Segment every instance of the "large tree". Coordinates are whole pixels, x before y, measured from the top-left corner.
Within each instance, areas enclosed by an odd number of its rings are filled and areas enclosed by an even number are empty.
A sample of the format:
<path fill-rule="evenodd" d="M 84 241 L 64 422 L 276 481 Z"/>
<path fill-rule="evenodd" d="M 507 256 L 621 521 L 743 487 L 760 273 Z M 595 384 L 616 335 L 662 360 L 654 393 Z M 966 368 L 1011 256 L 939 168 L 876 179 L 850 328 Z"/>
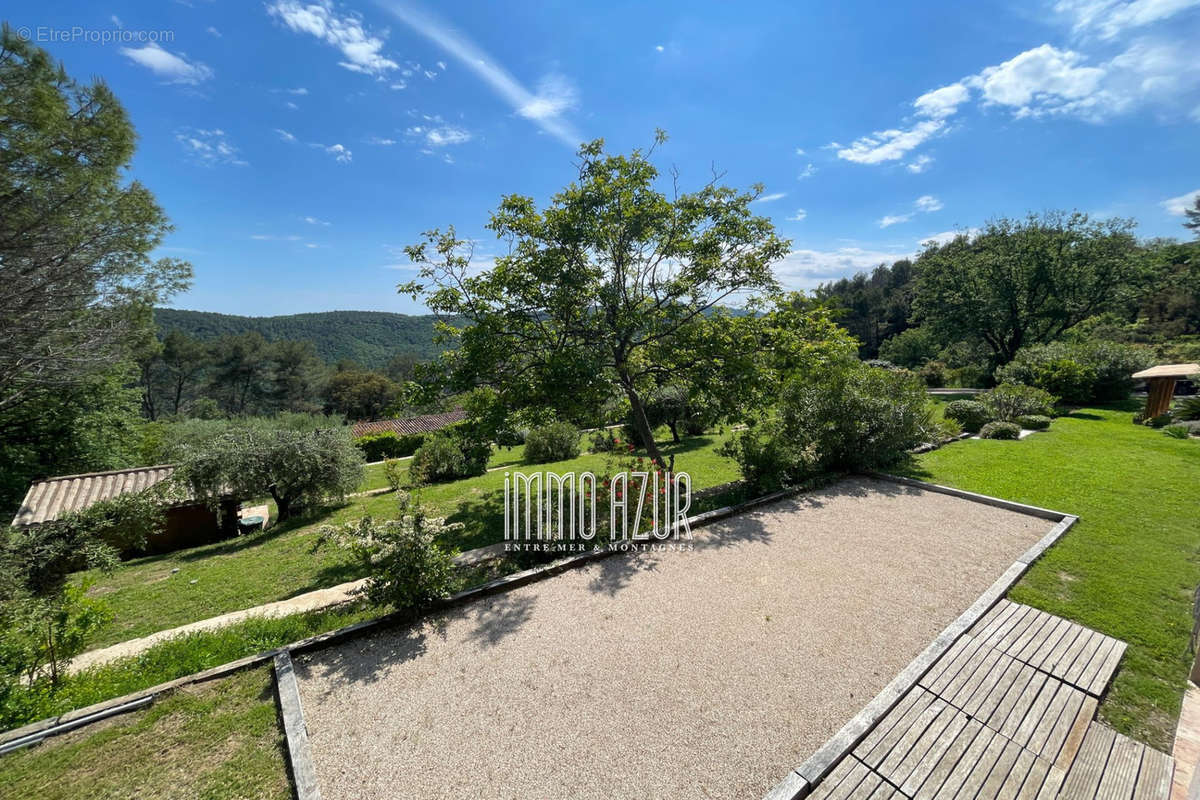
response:
<path fill-rule="evenodd" d="M 186 285 L 191 268 L 182 261 L 149 258 L 171 226 L 147 188 L 124 177 L 135 147 L 135 134 L 123 108 L 102 81 L 84 85 L 73 81 L 49 56 L 5 27 L 0 36 L 0 321 L 0 410 L 35 399 L 43 392 L 67 391 L 88 383 L 97 366 L 125 360 L 147 317 L 132 310 L 151 306 Z"/>
<path fill-rule="evenodd" d="M 720 185 L 718 175 L 696 192 L 680 192 L 677 179 L 664 181 L 646 153 L 635 149 L 629 156 L 608 154 L 601 139 L 580 147 L 577 178 L 540 211 L 531 197 L 506 196 L 487 227 L 508 244 L 508 252 L 482 273 L 471 262 L 471 243 L 458 238 L 453 230 L 431 232 L 406 251 L 419 270 L 420 279 L 399 288 L 420 297 L 439 315 L 460 315 L 467 326 L 453 331 L 462 346 L 450 356 L 455 389 L 490 384 L 510 406 L 541 405 L 569 414 L 595 410 L 616 391 L 630 403 L 632 421 L 655 463 L 666 466 L 651 434 L 643 399 L 656 382 L 664 351 L 679 333 L 724 302 L 777 288 L 769 265 L 787 253 L 788 243 L 777 236 L 770 221 L 750 209 L 761 188 L 745 193 Z"/>
<path fill-rule="evenodd" d="M 963 234 L 944 244 L 931 243 L 917 260 L 914 311 L 919 319 L 947 341 L 980 338 L 989 346 L 995 366 L 1008 363 L 1022 346 L 1051 341 L 1082 320 L 1118 306 L 1134 288 L 1141 265 L 1132 221 L 1120 219 L 1092 220 L 1080 213 L 1051 212 L 1018 220 L 1003 218 L 990 222 L 975 236 Z"/>

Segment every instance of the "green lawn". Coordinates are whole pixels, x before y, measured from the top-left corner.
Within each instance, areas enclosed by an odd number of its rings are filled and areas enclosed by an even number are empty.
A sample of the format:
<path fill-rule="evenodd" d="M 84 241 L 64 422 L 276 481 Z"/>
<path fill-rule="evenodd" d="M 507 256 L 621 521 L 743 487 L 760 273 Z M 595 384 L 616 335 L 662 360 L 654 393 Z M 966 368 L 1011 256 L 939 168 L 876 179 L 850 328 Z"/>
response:
<path fill-rule="evenodd" d="M 1190 664 L 1191 596 L 1200 581 L 1200 440 L 1174 440 L 1156 430 L 1131 424 L 1132 405 L 1127 409 L 1082 409 L 1055 421 L 1050 430 L 1019 441 L 965 440 L 917 457 L 908 474 L 917 478 L 1079 515 L 1080 520 L 1067 535 L 1044 555 L 1010 593 L 1010 598 L 1080 622 L 1129 643 L 1116 679 L 1099 711 L 1102 719 L 1121 732 L 1168 752 Z"/>
<path fill-rule="evenodd" d="M 0 798 L 120 800 L 165 800 L 184 797 L 199 800 L 287 800 L 291 794 L 270 671 L 266 667 L 182 690 L 160 699 L 151 707 L 49 739 L 39 745 L 0 757 Z"/>
<path fill-rule="evenodd" d="M 396 514 L 396 498 L 391 492 L 370 497 L 355 497 L 348 503 L 324 514 L 283 524 L 253 534 L 192 549 L 129 561 L 110 575 L 88 574 L 93 594 L 102 596 L 115 613 L 113 621 L 89 637 L 89 650 L 232 611 L 247 608 L 362 577 L 357 568 L 339 551 L 329 547 L 314 551 L 320 525 L 351 520 L 367 514 L 386 519 Z M 470 479 L 424 488 L 418 497 L 432 511 L 464 524 L 464 529 L 445 544 L 464 551 L 503 540 L 501 504 L 505 471 L 500 470 Z M 664 453 L 677 455 L 676 470 L 690 472 L 695 490 L 738 479 L 737 465 L 715 452 L 729 434 L 712 434 L 663 445 Z M 572 460 L 526 468 L 561 472 L 604 469 L 609 458 L 602 454 L 588 454 Z"/>

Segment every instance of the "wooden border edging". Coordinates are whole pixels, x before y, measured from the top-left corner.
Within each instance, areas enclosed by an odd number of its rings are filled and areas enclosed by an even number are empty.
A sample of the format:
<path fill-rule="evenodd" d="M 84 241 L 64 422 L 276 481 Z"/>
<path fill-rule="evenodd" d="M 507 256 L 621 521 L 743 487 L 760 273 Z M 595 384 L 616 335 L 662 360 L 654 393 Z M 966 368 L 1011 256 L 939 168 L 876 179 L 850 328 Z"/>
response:
<path fill-rule="evenodd" d="M 1002 598 L 1040 555 L 1067 532 L 1079 518 L 1073 515 L 984 495 L 879 472 L 867 472 L 869 476 L 1057 522 L 1049 532 L 1017 559 L 974 603 L 946 628 L 877 695 L 832 737 L 799 766 L 793 769 L 764 796 L 763 800 L 800 800 L 846 756 L 904 696 L 951 646 Z"/>
<path fill-rule="evenodd" d="M 291 657 L 285 650 L 274 655 L 274 673 L 279 712 L 282 719 L 293 783 L 297 800 L 321 800 L 317 778 L 306 729 L 297 682 Z"/>
<path fill-rule="evenodd" d="M 410 615 L 396 612 L 309 637 L 284 646 L 252 655 L 122 696 L 103 701 L 0 733 L 0 754 L 5 753 L 7 744 L 28 738 L 30 744 L 101 719 L 148 705 L 160 694 L 185 686 L 225 677 L 238 671 L 262 665 L 273 660 L 279 653 L 293 654 L 307 652 L 379 628 L 411 619 Z M 575 554 L 543 565 L 505 576 L 458 593 L 435 604 L 427 613 L 446 609 L 556 575 L 562 572 L 624 551 L 607 548 Z M 689 527 L 697 527 L 798 494 L 804 489 L 789 489 L 776 492 L 738 504 L 711 510 L 688 518 Z"/>

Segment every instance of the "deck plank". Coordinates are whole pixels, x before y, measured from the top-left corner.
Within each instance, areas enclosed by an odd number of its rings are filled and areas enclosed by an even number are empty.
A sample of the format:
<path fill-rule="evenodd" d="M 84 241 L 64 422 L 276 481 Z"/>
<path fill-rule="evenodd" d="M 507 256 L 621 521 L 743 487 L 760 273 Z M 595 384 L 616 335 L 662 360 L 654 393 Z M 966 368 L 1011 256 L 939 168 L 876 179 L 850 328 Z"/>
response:
<path fill-rule="evenodd" d="M 1174 768 L 1174 761 L 1170 756 L 1150 748 L 1146 748 L 1144 752 L 1133 794 L 1133 800 L 1165 800 L 1171 795 L 1171 786 Z"/>
<path fill-rule="evenodd" d="M 1093 800 L 1102 779 L 1116 736 L 1115 732 L 1104 726 L 1092 722 L 1074 763 L 1069 770 L 1060 795 L 1063 800 Z"/>
<path fill-rule="evenodd" d="M 1131 800 L 1137 777 L 1145 745 L 1123 736 L 1117 735 L 1097 792 L 1097 800 Z"/>

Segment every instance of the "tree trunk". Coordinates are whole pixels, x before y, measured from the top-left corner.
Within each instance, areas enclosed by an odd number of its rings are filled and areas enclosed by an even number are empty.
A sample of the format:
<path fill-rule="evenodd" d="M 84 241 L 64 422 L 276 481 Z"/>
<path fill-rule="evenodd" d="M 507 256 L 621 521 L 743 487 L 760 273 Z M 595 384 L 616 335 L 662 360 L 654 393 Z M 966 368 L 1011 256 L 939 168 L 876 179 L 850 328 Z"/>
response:
<path fill-rule="evenodd" d="M 275 488 L 271 487 L 269 491 L 276 504 L 278 513 L 278 521 L 281 522 L 287 519 L 291 516 L 291 499 L 284 495 L 279 494 Z"/>
<path fill-rule="evenodd" d="M 673 443 L 678 444 L 681 440 L 678 430 L 678 420 L 673 419 L 668 422 L 668 426 L 671 433 Z"/>
<path fill-rule="evenodd" d="M 666 463 L 654 440 L 652 431 L 649 425 L 642 402 L 631 382 L 623 381 L 628 399 L 631 407 L 631 420 L 635 429 L 645 445 L 648 457 L 660 468 L 666 469 Z"/>

